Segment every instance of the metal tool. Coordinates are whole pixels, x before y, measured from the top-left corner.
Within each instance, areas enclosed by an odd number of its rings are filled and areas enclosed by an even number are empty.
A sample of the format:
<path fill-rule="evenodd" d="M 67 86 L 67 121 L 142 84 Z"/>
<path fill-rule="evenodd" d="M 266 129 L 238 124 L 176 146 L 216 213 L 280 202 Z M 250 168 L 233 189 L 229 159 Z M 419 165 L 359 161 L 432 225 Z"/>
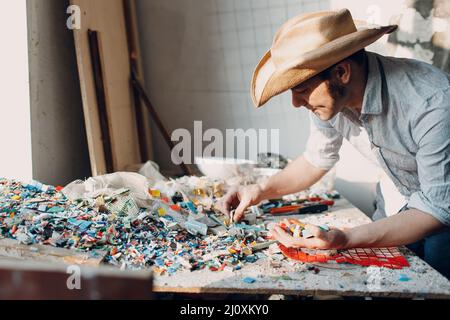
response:
<path fill-rule="evenodd" d="M 269 213 L 273 215 L 292 215 L 299 214 L 318 213 L 329 210 L 328 209 L 328 205 L 322 204 L 318 203 L 320 204 L 302 205 L 285 206 L 277 208 L 273 208 L 269 210 Z"/>

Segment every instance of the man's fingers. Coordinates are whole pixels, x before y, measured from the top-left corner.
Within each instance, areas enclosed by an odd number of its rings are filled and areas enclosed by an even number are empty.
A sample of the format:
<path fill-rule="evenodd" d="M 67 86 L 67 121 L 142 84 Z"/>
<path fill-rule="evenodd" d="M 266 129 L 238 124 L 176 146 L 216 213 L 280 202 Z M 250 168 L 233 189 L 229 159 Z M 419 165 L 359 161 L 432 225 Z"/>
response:
<path fill-rule="evenodd" d="M 316 238 L 323 239 L 325 236 L 325 231 L 323 230 L 319 227 L 314 225 L 309 225 L 308 223 L 305 228 Z"/>
<path fill-rule="evenodd" d="M 235 206 L 237 201 L 238 201 L 237 190 L 236 188 L 233 188 L 227 192 L 218 202 L 216 206 L 221 212 L 225 214 L 230 215 L 230 211 L 232 208 L 234 203 Z"/>
<path fill-rule="evenodd" d="M 275 240 L 279 241 L 282 244 L 287 247 L 303 247 L 305 246 L 304 241 L 304 239 L 298 238 L 294 238 L 284 231 L 281 227 L 277 226 L 276 226 L 271 230 L 271 234 Z"/>
<path fill-rule="evenodd" d="M 224 197 L 218 201 L 215 206 L 218 210 L 225 214 L 229 215 L 230 213 L 230 205 L 226 198 Z"/>
<path fill-rule="evenodd" d="M 270 231 L 271 235 L 273 239 L 279 242 L 287 247 L 289 247 L 289 245 L 285 240 L 285 236 L 284 238 L 282 234 L 284 231 L 278 226 L 274 226 Z"/>
<path fill-rule="evenodd" d="M 243 200 L 241 200 L 238 207 L 236 208 L 234 216 L 234 222 L 238 222 L 244 217 L 244 213 L 247 208 L 249 205 L 249 201 Z"/>

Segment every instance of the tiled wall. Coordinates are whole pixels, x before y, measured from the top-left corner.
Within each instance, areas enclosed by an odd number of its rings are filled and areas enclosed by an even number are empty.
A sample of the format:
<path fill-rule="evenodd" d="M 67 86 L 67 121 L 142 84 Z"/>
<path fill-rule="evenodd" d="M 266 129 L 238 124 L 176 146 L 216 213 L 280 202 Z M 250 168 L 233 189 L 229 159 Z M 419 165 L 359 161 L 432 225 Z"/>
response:
<path fill-rule="evenodd" d="M 441 1 L 419 0 L 415 1 L 401 0 L 396 1 L 388 0 L 330 0 L 331 9 L 347 8 L 351 11 L 354 19 L 367 20 L 379 25 L 397 24 L 400 28 L 389 36 L 385 36 L 367 48 L 370 51 L 374 51 L 385 55 L 416 59 L 431 63 L 445 71 L 450 73 L 450 12 L 449 1 Z M 363 158 L 348 144 L 344 144 L 341 154 L 341 160 L 337 166 L 337 180 L 335 184 L 344 196 L 368 213 L 372 211 L 371 201 L 375 183 L 382 173 Z"/>
<path fill-rule="evenodd" d="M 258 111 L 253 107 L 249 93 L 250 81 L 254 69 L 259 60 L 270 46 L 275 32 L 283 22 L 299 13 L 348 7 L 353 8 L 360 0 L 333 1 L 325 0 L 137 0 L 140 30 L 147 89 L 161 117 L 170 129 L 185 128 L 192 130 L 194 120 L 203 120 L 205 126 L 222 129 L 229 128 L 271 128 L 280 129 L 281 140 L 280 153 L 293 158 L 303 153 L 309 133 L 309 124 L 307 112 L 303 108 L 299 110 L 292 107 L 290 94 L 286 93 L 274 98 Z M 375 168 L 347 143 L 341 153 L 341 160 L 338 166 L 336 187 L 352 202 L 368 214 L 373 213 L 374 186 L 379 174 Z M 159 134 L 154 134 L 155 160 L 165 169 L 172 167 L 169 151 Z M 365 18 L 368 4 L 357 18 Z"/>
<path fill-rule="evenodd" d="M 303 152 L 309 132 L 307 114 L 304 110 L 298 110 L 291 107 L 289 93 L 276 97 L 263 108 L 257 110 L 253 107 L 249 93 L 252 74 L 257 63 L 270 46 L 274 35 L 283 22 L 299 13 L 328 9 L 329 0 L 151 0 L 137 0 L 142 48 L 147 88 L 154 103 L 163 120 L 171 130 L 178 128 L 192 129 L 194 120 L 202 120 L 205 127 L 213 127 L 223 130 L 227 128 L 271 128 L 280 129 L 281 143 L 279 152 L 293 158 Z M 156 160 L 164 169 L 170 165 L 167 148 L 159 135 L 155 135 L 155 146 Z"/>

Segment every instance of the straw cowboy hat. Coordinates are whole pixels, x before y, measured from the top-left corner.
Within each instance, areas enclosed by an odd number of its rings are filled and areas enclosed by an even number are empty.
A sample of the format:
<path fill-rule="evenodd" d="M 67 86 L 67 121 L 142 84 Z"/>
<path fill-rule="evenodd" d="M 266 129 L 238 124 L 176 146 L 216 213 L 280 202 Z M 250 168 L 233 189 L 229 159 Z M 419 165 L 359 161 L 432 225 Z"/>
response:
<path fill-rule="evenodd" d="M 271 47 L 258 64 L 254 73 L 251 85 L 251 93 L 253 101 L 256 107 L 260 107 L 273 97 L 292 88 L 374 42 L 385 34 L 393 32 L 397 27 L 396 25 L 367 27 L 358 30 L 349 10 L 345 9 L 336 12 L 332 11 L 317 12 L 300 15 L 289 20 L 278 30 Z"/>

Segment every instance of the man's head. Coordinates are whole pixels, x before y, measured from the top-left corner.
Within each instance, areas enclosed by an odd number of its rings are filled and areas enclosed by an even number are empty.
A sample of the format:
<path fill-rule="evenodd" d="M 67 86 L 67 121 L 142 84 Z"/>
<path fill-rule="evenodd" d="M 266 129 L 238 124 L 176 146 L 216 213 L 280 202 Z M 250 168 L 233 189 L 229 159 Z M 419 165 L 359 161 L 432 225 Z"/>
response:
<path fill-rule="evenodd" d="M 292 93 L 292 105 L 297 108 L 303 106 L 312 111 L 316 116 L 325 121 L 332 118 L 345 107 L 355 107 L 357 108 L 361 106 L 364 93 L 367 71 L 365 50 L 363 49 L 336 64 L 297 86 L 291 89 Z"/>
<path fill-rule="evenodd" d="M 363 26 L 363 22 L 358 28 L 348 9 L 344 9 L 337 11 L 324 11 L 301 14 L 289 20 L 281 26 L 275 36 L 270 48 L 261 59 L 254 71 L 251 83 L 251 95 L 254 105 L 258 108 L 262 106 L 275 96 L 292 89 L 295 85 L 313 82 L 320 77 L 310 81 L 305 81 L 334 64 L 329 81 L 321 85 L 320 81 L 313 83 L 317 90 L 304 99 L 306 105 L 317 109 L 320 105 L 330 109 L 316 112 L 322 114 L 324 118 L 328 118 L 333 114 L 337 113 L 335 109 L 343 105 L 338 99 L 325 99 L 332 98 L 329 92 L 335 89 L 332 93 L 341 93 L 342 99 L 347 99 L 346 94 L 352 95 L 352 83 L 365 82 L 361 80 L 354 81 L 358 73 L 353 70 L 359 66 L 351 58 L 343 59 L 363 49 L 384 35 L 392 32 L 397 29 L 397 25 L 381 26 Z M 296 96 L 294 100 L 299 101 L 301 97 Z M 345 65 L 351 66 L 345 69 Z M 299 89 L 305 85 L 299 85 Z M 351 96 L 349 100 L 355 100 Z M 322 97 L 319 93 L 326 95 Z"/>

